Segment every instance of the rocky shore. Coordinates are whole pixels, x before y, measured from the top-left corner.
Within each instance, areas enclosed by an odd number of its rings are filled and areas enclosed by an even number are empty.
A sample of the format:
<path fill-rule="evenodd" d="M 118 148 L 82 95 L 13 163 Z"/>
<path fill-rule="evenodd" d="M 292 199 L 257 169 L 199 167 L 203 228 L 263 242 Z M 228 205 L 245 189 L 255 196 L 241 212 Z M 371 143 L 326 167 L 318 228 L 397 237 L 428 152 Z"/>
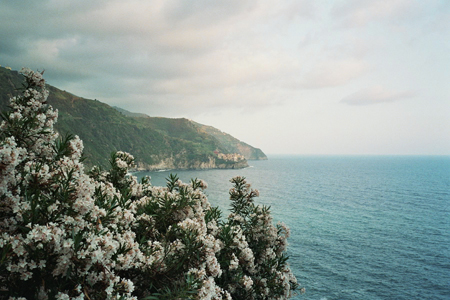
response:
<path fill-rule="evenodd" d="M 192 160 L 188 160 L 176 158 L 172 156 L 162 160 L 156 164 L 147 164 L 140 162 L 137 163 L 136 171 L 147 171 L 170 170 L 193 170 L 216 169 L 240 169 L 245 168 L 249 166 L 247 160 L 244 158 L 233 160 L 229 160 L 213 156 L 208 157 L 208 161 Z"/>

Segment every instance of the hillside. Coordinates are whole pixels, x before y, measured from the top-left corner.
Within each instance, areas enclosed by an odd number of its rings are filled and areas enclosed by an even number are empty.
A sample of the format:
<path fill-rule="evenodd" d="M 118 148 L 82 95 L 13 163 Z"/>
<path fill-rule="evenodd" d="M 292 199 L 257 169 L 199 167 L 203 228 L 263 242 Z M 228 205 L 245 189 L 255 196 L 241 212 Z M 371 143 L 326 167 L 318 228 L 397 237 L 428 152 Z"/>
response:
<path fill-rule="evenodd" d="M 226 149 L 225 153 L 238 153 L 244 156 L 248 160 L 266 160 L 267 156 L 259 149 L 251 146 L 237 139 L 232 136 L 217 129 L 211 126 L 204 125 L 185 118 L 177 119 L 173 119 L 158 117 L 150 117 L 147 115 L 139 113 L 133 113 L 117 107 L 113 107 L 118 111 L 127 116 L 135 118 L 135 120 L 147 127 L 153 128 L 171 136 L 180 138 L 194 142 L 201 142 L 202 138 L 207 140 L 207 139 L 212 137 L 220 145 L 220 149 Z"/>
<path fill-rule="evenodd" d="M 63 135 L 70 133 L 78 135 L 84 141 L 86 160 L 87 165 L 96 165 L 106 166 L 111 153 L 118 150 L 129 152 L 134 155 L 139 169 L 153 170 L 162 169 L 196 169 L 219 168 L 242 168 L 248 166 L 247 159 L 267 159 L 263 152 L 244 143 L 212 127 L 203 125 L 186 119 L 175 119 L 156 117 L 151 117 L 141 114 L 131 113 L 119 108 L 114 108 L 97 100 L 86 99 L 48 85 L 50 93 L 48 103 L 59 110 L 58 122 L 55 127 L 58 132 Z M 6 110 L 10 96 L 15 95 L 22 82 L 21 75 L 16 71 L 0 68 L 0 110 Z"/>

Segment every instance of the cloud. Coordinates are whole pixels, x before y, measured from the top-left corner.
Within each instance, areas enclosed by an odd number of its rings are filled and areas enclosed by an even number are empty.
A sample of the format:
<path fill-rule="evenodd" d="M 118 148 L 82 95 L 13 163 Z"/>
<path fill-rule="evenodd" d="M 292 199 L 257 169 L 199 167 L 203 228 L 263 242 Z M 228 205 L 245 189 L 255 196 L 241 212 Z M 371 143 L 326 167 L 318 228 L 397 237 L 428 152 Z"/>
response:
<path fill-rule="evenodd" d="M 9 26 L 0 26 L 0 63 L 18 68 L 26 66 L 36 69 L 46 69 L 46 78 L 49 83 L 88 98 L 96 98 L 109 103 L 124 101 L 129 105 L 149 107 L 153 104 L 176 103 L 182 109 L 195 111 L 187 100 L 196 102 L 204 109 L 215 109 L 228 105 L 237 105 L 241 107 L 269 106 L 280 101 L 281 90 L 288 89 L 291 95 L 283 94 L 283 98 L 297 98 L 295 94 L 301 90 L 342 87 L 362 78 L 376 66 L 368 60 L 371 48 L 365 37 L 343 34 L 341 30 L 324 26 L 316 29 L 315 25 L 324 9 L 313 1 L 281 1 L 275 2 L 243 0 L 197 1 L 188 4 L 181 0 L 80 1 L 49 0 L 38 3 L 34 1 L 13 1 L 5 3 L 0 13 L 0 21 Z M 373 20 L 399 15 L 406 4 L 400 0 L 387 3 L 350 1 L 335 6 L 331 11 L 335 18 L 360 24 Z"/>
<path fill-rule="evenodd" d="M 335 60 L 329 59 L 315 65 L 312 70 L 306 73 L 300 85 L 305 88 L 313 89 L 338 86 L 343 85 L 364 74 L 369 68 L 368 64 L 364 60 L 351 59 L 343 60 L 339 59 Z"/>
<path fill-rule="evenodd" d="M 34 69 L 45 67 L 48 80 L 58 83 L 80 80 L 80 75 L 84 74 L 83 80 L 127 79 L 131 77 L 148 79 L 144 89 L 153 86 L 160 91 L 159 86 L 174 86 L 166 90 L 173 93 L 178 84 L 180 93 L 184 91 L 183 86 L 189 86 L 190 91 L 207 86 L 218 88 L 227 88 L 232 84 L 248 82 L 266 76 L 271 71 L 278 75 L 278 58 L 263 53 L 275 47 L 263 27 L 277 19 L 280 25 L 298 17 L 311 15 L 312 5 L 309 1 L 284 1 L 271 6 L 263 1 L 236 0 L 230 1 L 197 1 L 193 4 L 178 0 L 164 1 L 160 0 L 146 1 L 141 0 L 121 1 L 47 1 L 37 4 L 33 1 L 14 1 L 4 4 L 0 13 L 0 20 L 6 26 L 0 26 L 0 50 L 1 63 L 21 67 L 25 65 Z M 116 81 L 109 84 L 116 86 Z M 107 93 L 106 88 L 101 94 Z"/>
<path fill-rule="evenodd" d="M 164 1 L 160 0 L 146 1 L 141 0 L 121 1 L 54 1 L 44 1 L 37 5 L 32 2 L 8 3 L 0 13 L 0 21 L 14 26 L 0 26 L 0 42 L 11 46 L 0 48 L 1 64 L 13 65 L 17 68 L 25 66 L 35 69 L 46 69 L 46 78 L 49 83 L 87 98 L 94 98 L 116 105 L 120 104 L 152 110 L 155 106 L 161 109 L 157 112 L 164 115 L 164 110 L 174 112 L 174 105 L 180 112 L 191 113 L 197 110 L 212 110 L 229 106 L 253 108 L 272 105 L 278 100 L 270 98 L 281 84 L 299 70 L 297 55 L 280 46 L 279 30 L 284 31 L 291 22 L 301 22 L 300 18 L 310 18 L 314 13 L 314 5 L 309 1 L 282 1 L 269 5 L 264 1 L 237 0 L 217 1 L 197 1 L 193 3 L 177 0 Z"/>
<path fill-rule="evenodd" d="M 340 102 L 351 105 L 369 105 L 389 102 L 393 102 L 413 97 L 415 96 L 415 93 L 411 91 L 401 91 L 401 92 L 389 90 L 381 86 L 374 86 L 367 88 L 363 89 L 348 96 L 343 98 Z"/>
<path fill-rule="evenodd" d="M 405 0 L 392 0 L 388 1 L 368 0 L 364 1 L 356 0 L 350 0 L 346 1 L 340 2 L 333 7 L 332 14 L 342 26 L 349 27 L 359 27 L 364 26 L 371 22 L 387 20 L 390 21 L 395 22 L 415 12 L 418 7 L 414 3 L 413 1 Z"/>

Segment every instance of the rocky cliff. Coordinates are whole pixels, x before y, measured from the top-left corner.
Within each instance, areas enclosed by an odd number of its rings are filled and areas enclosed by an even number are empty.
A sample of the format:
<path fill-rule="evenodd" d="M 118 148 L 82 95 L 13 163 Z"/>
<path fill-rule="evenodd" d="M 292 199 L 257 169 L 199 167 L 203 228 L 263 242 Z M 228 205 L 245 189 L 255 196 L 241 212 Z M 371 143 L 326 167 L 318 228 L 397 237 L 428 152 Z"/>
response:
<path fill-rule="evenodd" d="M 159 161 L 159 163 L 150 165 L 143 162 L 138 162 L 136 169 L 139 171 L 144 170 L 152 171 L 161 170 L 194 170 L 217 169 L 239 169 L 244 168 L 249 166 L 246 159 L 235 162 L 227 162 L 217 158 L 213 156 L 209 156 L 207 161 L 193 160 L 189 161 L 185 160 L 181 160 L 171 157 L 165 158 Z"/>

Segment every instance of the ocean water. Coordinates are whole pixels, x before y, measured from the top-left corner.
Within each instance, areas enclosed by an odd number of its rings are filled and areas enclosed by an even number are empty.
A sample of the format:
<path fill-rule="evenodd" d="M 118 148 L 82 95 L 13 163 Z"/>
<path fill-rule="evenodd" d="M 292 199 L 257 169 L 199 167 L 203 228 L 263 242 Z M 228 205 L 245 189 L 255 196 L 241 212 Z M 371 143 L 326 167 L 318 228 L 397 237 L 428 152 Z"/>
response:
<path fill-rule="evenodd" d="M 231 186 L 228 180 L 237 175 L 245 176 L 252 186 L 260 191 L 260 197 L 255 199 L 258 204 L 270 205 L 275 220 L 285 222 L 291 229 L 288 252 L 291 266 L 301 286 L 306 288 L 306 293 L 292 298 L 297 299 L 330 300 L 335 299 L 450 299 L 450 156 L 275 156 L 266 161 L 250 161 L 251 167 L 240 170 L 171 171 L 145 173 L 151 175 L 153 185 L 165 185 L 165 178 L 171 173 L 177 173 L 183 182 L 193 178 L 203 178 L 208 184 L 207 194 L 212 205 L 218 206 L 228 215 L 229 204 L 228 191 Z"/>

